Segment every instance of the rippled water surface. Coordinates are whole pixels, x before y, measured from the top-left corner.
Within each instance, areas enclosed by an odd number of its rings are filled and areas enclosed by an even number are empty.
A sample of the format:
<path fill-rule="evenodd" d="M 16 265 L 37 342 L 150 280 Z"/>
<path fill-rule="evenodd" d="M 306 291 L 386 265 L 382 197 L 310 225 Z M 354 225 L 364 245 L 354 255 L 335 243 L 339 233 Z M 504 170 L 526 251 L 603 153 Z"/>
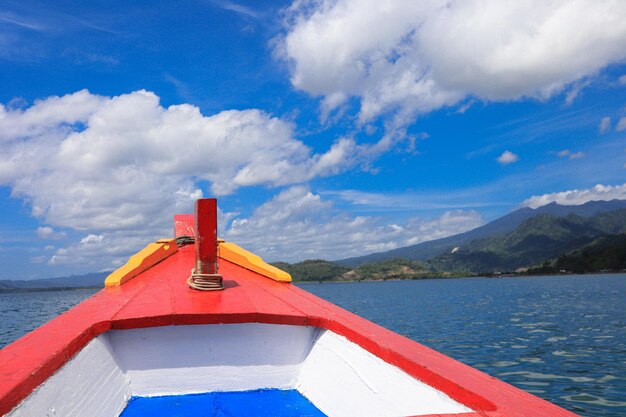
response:
<path fill-rule="evenodd" d="M 590 276 L 538 277 L 494 279 L 479 278 L 384 282 L 305 284 L 302 288 L 386 327 L 583 416 L 626 417 L 626 275 L 595 275 Z"/>
<path fill-rule="evenodd" d="M 303 288 L 373 321 L 568 409 L 584 416 L 626 416 L 626 275 L 595 275 L 589 276 L 546 277 L 499 279 L 470 278 L 466 279 L 381 282 L 302 284 Z M 95 290 L 0 294 L 0 348 L 93 294 Z"/>
<path fill-rule="evenodd" d="M 95 293 L 96 289 L 81 289 L 79 290 L 35 292 L 13 293 L 0 293 L 0 348 L 15 340 L 74 306 Z"/>

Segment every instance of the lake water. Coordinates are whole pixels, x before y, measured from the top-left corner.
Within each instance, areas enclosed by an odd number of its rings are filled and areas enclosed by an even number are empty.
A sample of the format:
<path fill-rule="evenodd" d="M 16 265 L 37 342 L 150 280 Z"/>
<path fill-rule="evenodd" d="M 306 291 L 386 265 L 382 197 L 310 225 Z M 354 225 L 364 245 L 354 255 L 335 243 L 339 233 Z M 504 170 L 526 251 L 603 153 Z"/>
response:
<path fill-rule="evenodd" d="M 82 289 L 78 290 L 8 293 L 0 293 L 0 348 L 38 327 L 84 300 L 99 290 L 93 289 Z"/>
<path fill-rule="evenodd" d="M 540 277 L 505 279 L 468 278 L 464 279 L 347 283 L 302 284 L 302 288 L 399 333 L 581 415 L 611 417 L 626 416 L 626 275 L 595 275 L 591 276 Z M 3 346 L 93 294 L 93 290 L 11 294 L 0 294 L 0 346 Z"/>
<path fill-rule="evenodd" d="M 438 280 L 317 284 L 302 286 L 307 290 L 370 320 L 543 398 L 584 416 L 626 417 L 626 275 L 594 275 L 589 276 L 539 277 L 500 279 L 477 278 Z"/>

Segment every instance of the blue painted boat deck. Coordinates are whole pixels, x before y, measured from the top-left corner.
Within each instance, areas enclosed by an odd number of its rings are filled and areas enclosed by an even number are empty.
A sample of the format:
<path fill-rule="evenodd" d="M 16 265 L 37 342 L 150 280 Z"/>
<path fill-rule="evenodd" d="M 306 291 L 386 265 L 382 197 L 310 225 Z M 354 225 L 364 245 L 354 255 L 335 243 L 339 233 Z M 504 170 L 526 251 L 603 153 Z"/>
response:
<path fill-rule="evenodd" d="M 288 390 L 268 389 L 262 390 L 235 392 L 223 392 L 153 397 L 133 397 L 119 417 L 259 417 L 327 417 L 296 390 Z"/>

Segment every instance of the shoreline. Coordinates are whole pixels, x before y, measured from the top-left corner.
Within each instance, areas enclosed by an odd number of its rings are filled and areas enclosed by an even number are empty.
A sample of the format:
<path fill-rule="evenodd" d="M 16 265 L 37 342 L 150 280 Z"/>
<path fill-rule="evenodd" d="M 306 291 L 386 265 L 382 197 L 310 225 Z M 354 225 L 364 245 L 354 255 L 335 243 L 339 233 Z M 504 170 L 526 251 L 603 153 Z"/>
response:
<path fill-rule="evenodd" d="M 45 292 L 64 291 L 81 290 L 96 289 L 94 290 L 105 288 L 102 286 L 89 286 L 85 287 L 68 287 L 36 288 L 0 288 L 0 294 L 28 293 L 33 292 Z"/>
<path fill-rule="evenodd" d="M 490 276 L 484 275 L 449 277 L 435 277 L 413 278 L 408 278 L 404 279 L 400 278 L 386 279 L 373 279 L 351 280 L 323 280 L 321 281 L 313 280 L 293 281 L 294 284 L 312 284 L 335 283 L 361 283 L 365 282 L 416 281 L 427 280 L 470 279 L 474 278 L 483 279 L 499 279 L 522 278 L 562 277 L 571 276 L 586 276 L 609 275 L 626 275 L 626 271 L 622 271 L 620 272 L 594 272 L 578 274 L 579 273 L 556 274 L 514 275 L 504 274 L 500 276 Z"/>

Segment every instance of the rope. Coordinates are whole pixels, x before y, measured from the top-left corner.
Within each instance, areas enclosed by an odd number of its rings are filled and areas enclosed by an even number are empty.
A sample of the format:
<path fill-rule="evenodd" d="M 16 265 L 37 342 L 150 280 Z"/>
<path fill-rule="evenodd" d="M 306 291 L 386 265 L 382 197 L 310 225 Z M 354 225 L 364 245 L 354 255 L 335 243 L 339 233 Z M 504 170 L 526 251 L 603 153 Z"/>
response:
<path fill-rule="evenodd" d="M 218 274 L 204 274 L 196 273 L 196 269 L 192 268 L 190 277 L 187 280 L 187 284 L 193 289 L 204 291 L 215 291 L 224 289 L 223 285 L 222 276 Z M 195 240 L 193 236 L 184 235 L 176 238 L 177 245 L 180 247 L 187 245 L 194 244 Z"/>
<path fill-rule="evenodd" d="M 222 276 L 218 274 L 201 274 L 197 273 L 194 267 L 191 272 L 191 276 L 188 278 L 187 283 L 190 287 L 197 290 L 206 291 L 213 291 L 220 290 L 224 289 L 222 280 Z"/>

